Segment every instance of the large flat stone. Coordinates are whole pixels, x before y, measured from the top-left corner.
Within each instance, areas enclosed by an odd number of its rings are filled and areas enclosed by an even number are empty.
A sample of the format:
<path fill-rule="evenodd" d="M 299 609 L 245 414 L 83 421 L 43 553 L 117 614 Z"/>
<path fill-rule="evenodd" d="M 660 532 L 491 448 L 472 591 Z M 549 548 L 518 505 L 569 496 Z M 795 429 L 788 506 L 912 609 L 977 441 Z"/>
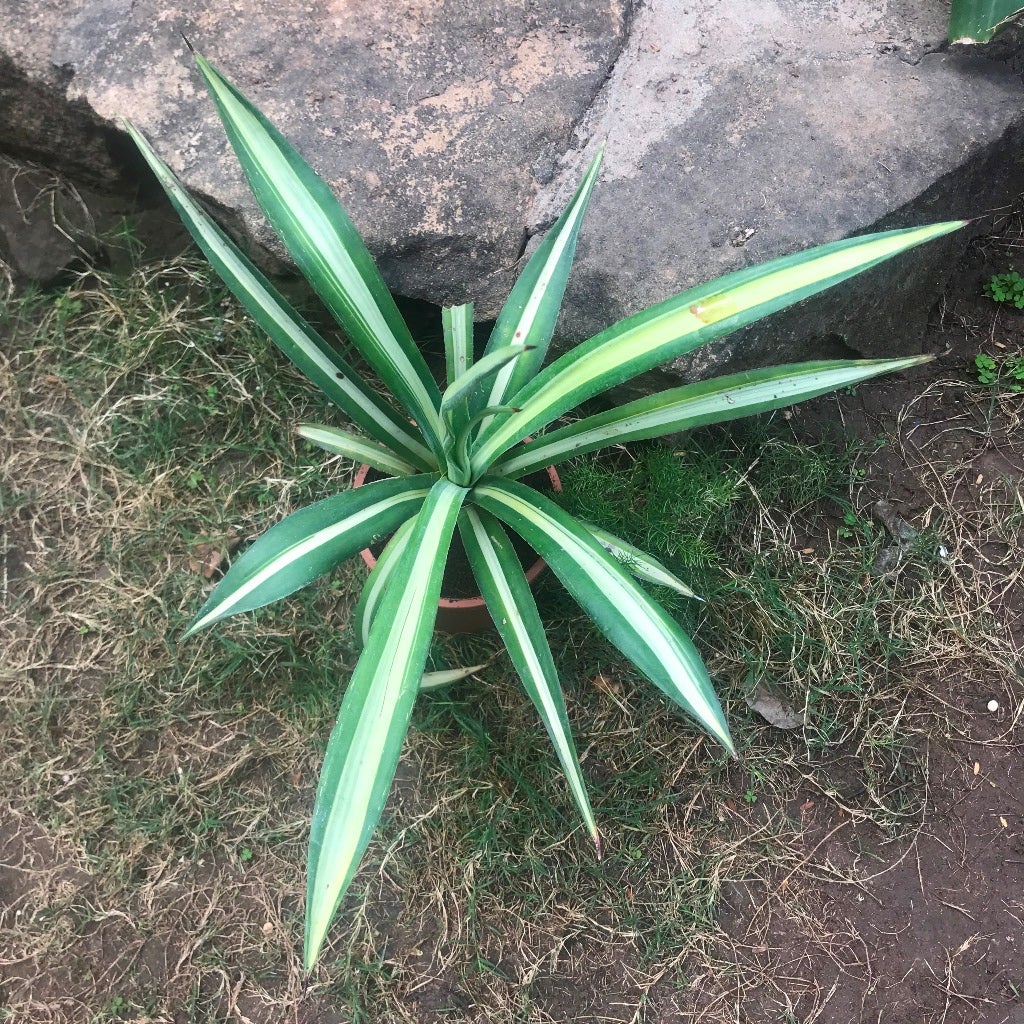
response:
<path fill-rule="evenodd" d="M 560 329 L 563 344 L 582 340 L 616 319 L 728 271 L 852 234 L 980 214 L 1009 203 L 1024 188 L 1024 86 L 1010 68 L 974 52 L 942 53 L 948 5 L 942 2 L 870 3 L 846 0 L 824 6 L 814 0 L 688 0 L 649 0 L 634 19 L 628 44 L 591 112 L 576 131 L 581 150 L 562 176 L 542 190 L 534 209 L 536 231 L 551 220 L 601 139 L 607 139 L 604 173 L 589 212 Z M 969 237 L 965 231 L 899 258 L 856 280 L 697 352 L 638 383 L 639 391 L 720 369 L 858 352 L 875 356 L 917 351 L 931 310 Z"/>
<path fill-rule="evenodd" d="M 237 214 L 255 239 L 274 249 L 274 238 L 265 230 L 179 33 L 183 32 L 271 118 L 337 191 L 397 292 L 446 304 L 475 297 L 484 312 L 494 312 L 509 289 L 526 237 L 528 210 L 539 181 L 551 174 L 626 40 L 625 0 L 598 4 L 580 0 L 559 0 L 539 12 L 529 1 L 479 4 L 473 0 L 394 0 L 386 4 L 356 0 L 311 0 L 295 4 L 258 0 L 213 5 L 192 0 L 170 8 L 158 0 L 88 0 L 56 35 L 51 61 L 72 73 L 66 93 L 110 122 L 130 115 L 189 186 Z"/>
<path fill-rule="evenodd" d="M 19 159 L 35 161 L 83 183 L 114 188 L 128 187 L 121 174 L 126 139 L 85 102 L 71 102 L 66 91 L 70 71 L 54 63 L 57 36 L 87 0 L 5 0 L 0 6 L 0 152 Z"/>
<path fill-rule="evenodd" d="M 340 194 L 396 292 L 441 304 L 475 299 L 480 317 L 494 316 L 527 249 L 564 202 L 599 140 L 607 139 L 607 161 L 583 234 L 559 335 L 564 346 L 689 285 L 738 267 L 865 230 L 978 214 L 1004 204 L 1024 188 L 1024 88 L 1009 63 L 944 50 L 944 0 L 647 0 L 634 11 L 631 0 L 560 0 L 541 9 L 527 0 L 483 4 L 464 0 L 311 0 L 288 6 L 273 0 L 237 0 L 213 6 L 203 0 L 8 0 L 0 9 L 0 148 L 106 187 L 125 189 L 141 173 L 117 125 L 122 116 L 133 118 L 189 186 L 208 199 L 236 234 L 278 252 L 253 203 L 180 36 L 183 31 L 271 116 Z M 968 237 L 962 232 L 649 377 L 643 387 L 721 368 L 841 352 L 896 353 L 919 346 L 925 320 Z"/>

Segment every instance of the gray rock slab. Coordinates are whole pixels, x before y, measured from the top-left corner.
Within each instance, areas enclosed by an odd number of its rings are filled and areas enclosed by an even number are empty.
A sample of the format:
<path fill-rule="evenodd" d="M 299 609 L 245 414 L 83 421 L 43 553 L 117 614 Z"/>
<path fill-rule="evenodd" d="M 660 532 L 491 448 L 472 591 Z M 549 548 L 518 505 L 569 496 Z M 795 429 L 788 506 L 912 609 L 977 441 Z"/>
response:
<path fill-rule="evenodd" d="M 624 316 L 728 270 L 862 231 L 987 212 L 1024 190 L 1024 88 L 1009 61 L 947 51 L 943 42 L 947 0 L 614 0 L 562 0 L 542 6 L 526 0 L 396 0 L 388 5 L 360 0 L 230 0 L 216 5 L 200 0 L 6 0 L 0 7 L 0 149 L 113 188 L 127 188 L 141 172 L 117 126 L 122 116 L 134 119 L 189 186 L 208 200 L 237 235 L 280 255 L 253 202 L 180 37 L 183 31 L 279 125 L 342 198 L 397 293 L 442 304 L 475 299 L 479 317 L 495 315 L 526 252 L 558 212 L 600 139 L 608 140 L 605 168 L 586 223 L 560 329 L 560 344 L 569 345 Z M 729 367 L 856 351 L 874 355 L 910 351 L 919 346 L 926 318 L 968 238 L 964 233 L 945 239 L 645 379 L 642 388 Z"/>
<path fill-rule="evenodd" d="M 797 0 L 649 0 L 634 19 L 627 46 L 587 118 L 577 128 L 581 151 L 558 179 L 542 189 L 534 206 L 535 232 L 551 221 L 600 140 L 606 140 L 605 168 L 584 229 L 559 335 L 565 345 L 582 340 L 619 318 L 729 271 L 849 235 L 985 213 L 1009 203 L 1024 187 L 1024 88 L 1013 70 L 976 52 L 942 52 L 948 5 L 942 2 L 878 2 Z M 969 238 L 965 231 L 914 252 L 664 368 L 622 392 L 621 397 L 721 369 L 858 353 L 879 356 L 918 351 L 928 317 Z"/>
<path fill-rule="evenodd" d="M 234 213 L 257 241 L 274 250 L 274 238 L 264 227 L 181 38 L 184 33 L 271 118 L 338 193 L 397 292 L 445 304 L 475 298 L 484 314 L 495 312 L 509 289 L 525 242 L 528 210 L 539 181 L 551 174 L 618 55 L 626 37 L 626 8 L 619 0 L 598 4 L 582 0 L 559 0 L 540 8 L 528 1 L 481 3 L 470 0 L 393 0 L 389 3 L 257 0 L 214 5 L 192 0 L 171 7 L 158 0 L 88 0 L 57 34 L 51 60 L 71 73 L 66 93 L 109 121 L 130 117 L 189 186 Z"/>
<path fill-rule="evenodd" d="M 21 160 L 35 162 L 74 179 L 79 184 L 123 192 L 133 184 L 125 179 L 124 166 L 128 150 L 123 134 L 84 101 L 70 99 L 67 87 L 72 71 L 56 62 L 57 41 L 62 29 L 72 22 L 88 0 L 4 0 L 0 5 L 0 152 Z"/>

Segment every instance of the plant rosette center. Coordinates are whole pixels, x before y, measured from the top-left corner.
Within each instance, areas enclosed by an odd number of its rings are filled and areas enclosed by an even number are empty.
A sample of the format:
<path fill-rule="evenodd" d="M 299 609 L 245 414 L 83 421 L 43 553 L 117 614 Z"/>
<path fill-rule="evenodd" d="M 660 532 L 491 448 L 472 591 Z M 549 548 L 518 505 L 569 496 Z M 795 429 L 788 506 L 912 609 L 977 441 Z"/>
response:
<path fill-rule="evenodd" d="M 451 634 L 482 633 L 496 628 L 491 614 L 477 584 L 465 547 L 456 532 L 446 560 L 435 625 L 437 631 Z M 534 586 L 546 570 L 546 564 L 536 551 L 515 534 L 510 538 L 529 585 Z M 562 493 L 561 479 L 555 467 L 549 466 L 544 471 L 533 473 L 526 482 L 542 493 Z M 374 571 L 381 556 L 391 538 L 389 537 L 360 550 L 360 556 L 370 573 Z M 382 478 L 381 473 L 364 463 L 358 468 L 352 486 L 358 487 Z M 473 500 L 471 487 L 468 500 Z"/>

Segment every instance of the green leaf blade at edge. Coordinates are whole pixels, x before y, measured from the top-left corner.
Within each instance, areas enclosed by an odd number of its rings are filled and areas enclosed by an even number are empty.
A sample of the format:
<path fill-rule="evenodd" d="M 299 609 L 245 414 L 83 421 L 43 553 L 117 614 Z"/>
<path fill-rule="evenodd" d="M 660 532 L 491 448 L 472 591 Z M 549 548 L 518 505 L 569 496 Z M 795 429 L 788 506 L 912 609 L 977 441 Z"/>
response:
<path fill-rule="evenodd" d="M 967 44 L 988 42 L 1005 22 L 1024 9 L 1018 0 L 953 0 L 948 27 L 947 38 L 953 43 Z"/>
<path fill-rule="evenodd" d="M 195 58 L 229 139 L 259 205 L 301 271 L 356 346 L 421 429 L 438 459 L 443 457 L 438 409 L 441 394 L 360 234 L 329 187 L 267 118 L 207 60 L 196 52 Z"/>
<path fill-rule="evenodd" d="M 569 725 L 565 703 L 554 663 L 535 601 L 519 560 L 499 522 L 480 508 L 467 507 L 459 523 L 460 533 L 475 577 L 508 653 L 527 693 L 537 709 L 555 748 L 572 796 L 599 855 L 601 846 L 600 835 L 589 799 Z"/>
<path fill-rule="evenodd" d="M 899 359 L 818 361 L 744 371 L 693 383 L 652 395 L 578 421 L 537 437 L 531 444 L 517 447 L 490 469 L 491 475 L 516 478 L 606 446 L 646 439 L 774 410 L 888 373 L 904 370 L 931 360 L 932 356 L 913 356 Z"/>
<path fill-rule="evenodd" d="M 191 197 L 177 178 L 133 125 L 125 121 L 126 128 L 195 241 L 230 291 L 288 359 L 333 402 L 369 434 L 424 471 L 438 468 L 435 456 L 408 428 L 408 423 L 388 403 L 365 384 L 359 375 L 286 301 L 235 244 Z"/>
<path fill-rule="evenodd" d="M 329 452 L 341 455 L 360 464 L 364 463 L 381 472 L 391 476 L 408 476 L 417 474 L 416 467 L 398 457 L 388 448 L 339 428 L 319 424 L 301 423 L 296 428 L 296 432 L 299 436 Z"/>
<path fill-rule="evenodd" d="M 415 522 L 396 577 L 386 593 L 344 697 L 328 746 L 319 782 L 310 835 L 303 965 L 307 974 L 313 970 L 338 906 L 355 872 L 386 802 L 427 658 L 447 552 L 466 490 L 441 479 L 434 484 Z"/>
<path fill-rule="evenodd" d="M 584 520 L 577 520 L 578 524 L 587 530 L 607 552 L 617 559 L 630 574 L 647 582 L 674 590 L 683 596 L 703 602 L 703 599 L 664 566 L 658 559 L 604 529 Z"/>
<path fill-rule="evenodd" d="M 436 480 L 436 476 L 418 476 L 379 481 L 332 496 L 296 511 L 266 531 L 237 558 L 185 632 L 184 639 L 228 616 L 258 608 L 295 592 L 380 537 L 394 530 L 420 506 Z"/>
<path fill-rule="evenodd" d="M 594 620 L 606 637 L 649 679 L 734 756 L 734 747 L 717 696 L 695 646 L 679 626 L 633 581 L 612 555 L 608 554 L 594 538 L 569 515 L 540 493 L 516 483 L 491 478 L 473 488 L 472 502 L 496 516 L 526 540 L 538 552 L 573 597 Z"/>
<path fill-rule="evenodd" d="M 600 171 L 604 149 L 602 145 L 590 164 L 570 202 L 545 237 L 518 278 L 501 311 L 485 350 L 485 355 L 511 345 L 533 346 L 533 350 L 519 362 L 505 368 L 498 374 L 489 396 L 478 405 L 505 405 L 539 370 L 546 357 L 556 324 L 574 256 L 580 228 Z"/>
<path fill-rule="evenodd" d="M 480 476 L 502 453 L 576 405 L 647 370 L 852 277 L 900 253 L 963 227 L 968 221 L 951 221 L 919 228 L 884 232 L 831 243 L 736 272 L 682 293 L 611 326 L 548 365 L 514 397 L 521 413 L 501 422 L 490 424 L 477 440 L 472 469 Z"/>

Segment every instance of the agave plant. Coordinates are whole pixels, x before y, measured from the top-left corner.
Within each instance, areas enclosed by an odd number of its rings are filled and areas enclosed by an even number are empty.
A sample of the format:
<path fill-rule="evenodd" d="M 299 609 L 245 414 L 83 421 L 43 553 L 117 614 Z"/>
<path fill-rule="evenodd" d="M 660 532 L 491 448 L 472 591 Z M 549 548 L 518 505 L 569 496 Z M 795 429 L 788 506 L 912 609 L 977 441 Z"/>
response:
<path fill-rule="evenodd" d="M 186 635 L 291 594 L 372 543 L 391 537 L 368 580 L 356 613 L 363 651 L 347 687 L 327 749 L 313 812 L 309 850 L 304 963 L 312 971 L 334 916 L 382 812 L 419 688 L 439 680 L 423 677 L 447 555 L 456 528 L 509 656 L 555 747 L 573 799 L 599 853 L 601 843 L 568 724 L 563 695 L 536 605 L 507 531 L 518 533 L 540 555 L 609 640 L 656 686 L 730 753 L 734 745 L 707 672 L 690 638 L 632 576 L 692 593 L 652 556 L 571 516 L 518 479 L 584 452 L 769 410 L 919 363 L 922 357 L 869 361 L 822 361 L 753 370 L 689 384 L 547 430 L 572 408 L 639 374 L 964 224 L 957 221 L 839 241 L 724 276 L 625 319 L 544 366 L 587 202 L 598 179 L 601 155 L 595 157 L 570 203 L 528 263 L 506 302 L 480 359 L 474 359 L 471 305 L 443 310 L 447 384 L 440 390 L 359 234 L 329 188 L 258 110 L 203 57 L 197 63 L 258 202 L 302 272 L 398 404 L 380 396 L 281 296 L 190 196 L 138 131 L 127 127 L 195 239 L 232 292 L 287 356 L 363 433 L 335 425 L 303 425 L 303 437 L 378 469 L 387 478 L 319 500 L 271 527 L 238 558 L 190 624 Z"/>

